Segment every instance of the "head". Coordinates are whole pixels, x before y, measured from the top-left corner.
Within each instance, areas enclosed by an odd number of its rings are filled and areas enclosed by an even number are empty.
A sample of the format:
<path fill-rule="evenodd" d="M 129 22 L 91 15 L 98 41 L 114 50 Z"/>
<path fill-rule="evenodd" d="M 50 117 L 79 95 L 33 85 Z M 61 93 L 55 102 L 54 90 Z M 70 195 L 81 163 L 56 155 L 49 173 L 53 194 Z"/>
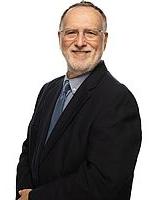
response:
<path fill-rule="evenodd" d="M 68 73 L 73 77 L 93 70 L 100 60 L 104 50 L 106 46 L 108 34 L 106 31 L 107 26 L 106 17 L 102 10 L 93 4 L 89 2 L 82 1 L 82 2 L 73 5 L 68 8 L 62 15 L 59 27 L 59 39 L 60 47 L 65 58 L 68 66 Z"/>

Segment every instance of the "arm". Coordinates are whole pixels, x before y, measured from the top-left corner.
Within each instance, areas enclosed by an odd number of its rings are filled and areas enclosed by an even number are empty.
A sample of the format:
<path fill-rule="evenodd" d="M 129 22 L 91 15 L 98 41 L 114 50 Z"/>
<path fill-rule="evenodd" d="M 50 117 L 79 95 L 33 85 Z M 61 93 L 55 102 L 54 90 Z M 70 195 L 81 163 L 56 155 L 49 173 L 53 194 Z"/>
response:
<path fill-rule="evenodd" d="M 46 89 L 46 85 L 44 86 L 43 86 L 38 96 L 35 107 L 34 112 L 34 113 L 28 127 L 27 139 L 24 142 L 22 148 L 22 152 L 20 156 L 18 165 L 17 166 L 16 184 L 16 198 L 17 200 L 20 196 L 18 192 L 23 189 L 33 188 L 32 178 L 31 173 L 29 162 L 29 139 L 31 134 L 36 134 L 33 132 L 37 131 L 33 128 L 32 124 L 34 120 L 36 113 L 36 111 L 40 104 L 45 90 Z M 34 123 L 37 124 L 37 122 Z"/>
<path fill-rule="evenodd" d="M 69 175 L 61 177 L 50 183 L 41 186 L 31 191 L 29 196 L 29 200 L 43 200 L 47 199 L 52 200 L 108 200 L 122 200 L 129 199 L 132 183 L 134 169 L 141 142 L 141 135 L 140 118 L 137 105 L 135 100 L 131 94 L 128 92 L 124 97 L 117 99 L 115 105 L 113 105 L 113 110 L 111 105 L 99 113 L 91 129 L 86 159 L 75 172 Z"/>
<path fill-rule="evenodd" d="M 17 168 L 16 185 L 16 198 L 17 200 L 19 196 L 20 196 L 18 192 L 19 190 L 27 188 L 31 188 L 33 187 L 32 182 L 31 174 L 28 160 L 28 137 L 23 144 L 22 151 L 21 156 L 20 154 L 19 162 Z"/>

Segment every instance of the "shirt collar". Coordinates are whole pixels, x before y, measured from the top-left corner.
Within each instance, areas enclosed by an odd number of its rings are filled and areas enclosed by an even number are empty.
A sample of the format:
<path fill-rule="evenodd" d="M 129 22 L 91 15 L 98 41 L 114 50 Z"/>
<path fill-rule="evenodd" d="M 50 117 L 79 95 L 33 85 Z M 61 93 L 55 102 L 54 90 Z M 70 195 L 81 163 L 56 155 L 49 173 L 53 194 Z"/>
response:
<path fill-rule="evenodd" d="M 65 75 L 64 80 L 65 83 L 65 80 L 69 80 L 69 81 L 73 95 L 75 93 L 80 86 L 89 75 L 91 73 L 89 72 L 87 73 L 86 73 L 77 77 L 70 79 L 66 76 L 68 75 Z"/>

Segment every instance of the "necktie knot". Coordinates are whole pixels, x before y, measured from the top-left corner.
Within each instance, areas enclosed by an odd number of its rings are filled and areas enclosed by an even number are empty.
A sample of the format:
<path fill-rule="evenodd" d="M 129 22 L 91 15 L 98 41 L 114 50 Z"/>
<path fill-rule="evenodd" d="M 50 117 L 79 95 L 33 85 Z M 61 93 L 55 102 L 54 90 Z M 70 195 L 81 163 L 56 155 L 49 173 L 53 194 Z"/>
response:
<path fill-rule="evenodd" d="M 65 80 L 63 88 L 63 94 L 67 97 L 71 91 L 71 87 L 69 83 L 69 80 Z"/>

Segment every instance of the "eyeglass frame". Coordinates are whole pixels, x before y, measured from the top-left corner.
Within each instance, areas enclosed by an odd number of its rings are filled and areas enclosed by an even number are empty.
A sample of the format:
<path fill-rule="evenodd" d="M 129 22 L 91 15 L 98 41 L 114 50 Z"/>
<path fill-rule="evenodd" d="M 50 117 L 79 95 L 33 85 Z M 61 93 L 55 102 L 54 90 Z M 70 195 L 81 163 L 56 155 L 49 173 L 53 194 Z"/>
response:
<path fill-rule="evenodd" d="M 83 31 L 80 31 L 84 33 L 83 34 L 84 38 L 88 41 L 93 41 L 97 39 L 97 36 L 99 36 L 99 33 L 105 33 L 103 34 L 107 33 L 107 32 L 101 29 L 93 28 L 95 29 L 89 29 L 88 28 L 84 29 Z M 61 30 L 57 31 L 60 33 L 64 33 L 66 31 L 75 32 L 76 36 L 75 34 L 75 37 L 68 38 L 65 40 L 71 41 L 76 40 L 80 32 L 78 29 L 74 28 L 70 29 L 72 28 L 68 28 L 66 29 Z M 89 38 L 84 34 L 88 32 L 96 32 L 96 34 L 93 33 L 93 37 L 90 38 L 89 36 Z M 64 35 L 64 37 L 66 36 L 68 35 Z"/>

